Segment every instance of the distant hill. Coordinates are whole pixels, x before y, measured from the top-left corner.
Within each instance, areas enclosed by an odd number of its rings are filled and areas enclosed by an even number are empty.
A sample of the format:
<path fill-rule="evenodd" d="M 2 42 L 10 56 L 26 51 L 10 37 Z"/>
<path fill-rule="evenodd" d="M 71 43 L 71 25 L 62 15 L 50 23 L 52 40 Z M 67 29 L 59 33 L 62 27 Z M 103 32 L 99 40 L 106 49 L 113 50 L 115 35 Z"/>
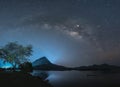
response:
<path fill-rule="evenodd" d="M 118 66 L 106 64 L 96 65 L 95 64 L 90 66 L 85 66 L 75 67 L 74 70 L 81 70 L 81 71 L 85 70 L 89 71 L 87 70 L 96 71 L 102 71 L 115 70 L 119 71 L 120 69 L 120 67 Z"/>
<path fill-rule="evenodd" d="M 32 63 L 33 67 L 33 69 L 38 70 L 69 70 L 71 69 L 64 66 L 54 64 L 49 61 L 46 57 L 41 57 L 43 58 L 40 58 L 36 60 Z"/>

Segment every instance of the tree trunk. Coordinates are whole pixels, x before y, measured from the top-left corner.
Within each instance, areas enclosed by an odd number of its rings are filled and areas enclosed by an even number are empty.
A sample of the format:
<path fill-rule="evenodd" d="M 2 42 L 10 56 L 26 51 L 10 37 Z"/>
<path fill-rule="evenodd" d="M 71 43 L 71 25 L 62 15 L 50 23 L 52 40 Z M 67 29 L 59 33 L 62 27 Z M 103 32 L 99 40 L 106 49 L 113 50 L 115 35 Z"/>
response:
<path fill-rule="evenodd" d="M 13 71 L 16 71 L 16 64 L 12 64 L 13 68 Z"/>

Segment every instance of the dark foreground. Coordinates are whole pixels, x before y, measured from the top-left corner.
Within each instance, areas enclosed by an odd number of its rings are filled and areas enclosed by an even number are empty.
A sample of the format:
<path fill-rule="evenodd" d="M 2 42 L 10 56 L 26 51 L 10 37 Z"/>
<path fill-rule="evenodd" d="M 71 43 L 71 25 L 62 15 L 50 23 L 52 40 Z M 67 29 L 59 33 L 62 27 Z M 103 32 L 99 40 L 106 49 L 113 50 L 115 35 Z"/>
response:
<path fill-rule="evenodd" d="M 53 87 L 46 81 L 45 81 L 38 77 L 34 77 L 31 75 L 26 73 L 20 72 L 0 72 L 0 86 L 3 87 Z"/>
<path fill-rule="evenodd" d="M 54 71 L 55 72 L 51 71 L 51 76 L 48 77 L 50 78 L 48 78 L 51 84 L 48 83 L 48 81 L 45 81 L 39 77 L 35 77 L 27 73 L 19 72 L 6 72 L 2 71 L 4 72 L 0 72 L 0 87 L 54 87 L 52 86 L 57 87 L 120 87 L 120 73 L 102 73 L 97 71 L 95 72 L 82 71 L 84 72 L 76 71 L 56 71 L 58 72 Z M 39 74 L 39 73 L 40 72 L 36 73 Z M 52 84 L 53 86 L 50 85 Z"/>

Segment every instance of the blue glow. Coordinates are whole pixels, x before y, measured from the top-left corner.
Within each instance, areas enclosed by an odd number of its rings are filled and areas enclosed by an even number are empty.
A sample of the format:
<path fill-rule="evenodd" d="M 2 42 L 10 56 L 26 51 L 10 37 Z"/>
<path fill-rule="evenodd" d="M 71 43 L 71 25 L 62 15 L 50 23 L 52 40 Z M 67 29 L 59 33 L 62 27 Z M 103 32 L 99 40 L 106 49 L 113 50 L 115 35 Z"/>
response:
<path fill-rule="evenodd" d="M 59 57 L 60 57 L 62 53 L 60 54 L 59 55 L 60 51 L 59 53 L 55 50 L 58 48 L 47 47 L 45 44 L 43 47 L 43 48 L 40 49 L 36 48 L 33 49 L 33 54 L 30 58 L 31 61 L 34 61 L 39 58 L 45 56 L 53 63 L 55 63 Z M 48 49 L 50 50 L 47 50 Z"/>
<path fill-rule="evenodd" d="M 2 59 L 1 61 L 0 59 L 0 67 L 3 68 L 9 68 L 13 66 L 9 63 L 3 63 Z"/>
<path fill-rule="evenodd" d="M 13 67 L 9 64 L 5 64 L 7 65 L 4 65 L 0 68 L 8 68 Z"/>

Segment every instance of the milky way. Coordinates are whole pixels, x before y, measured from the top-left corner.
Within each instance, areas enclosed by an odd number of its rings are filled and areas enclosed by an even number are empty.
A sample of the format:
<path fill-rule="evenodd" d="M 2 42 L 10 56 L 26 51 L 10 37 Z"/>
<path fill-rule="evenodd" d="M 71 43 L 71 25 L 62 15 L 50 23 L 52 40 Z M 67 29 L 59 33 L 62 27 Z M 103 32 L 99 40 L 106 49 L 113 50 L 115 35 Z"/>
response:
<path fill-rule="evenodd" d="M 47 58 L 54 63 L 57 63 L 62 65 L 71 66 L 87 65 L 92 64 L 110 63 L 115 64 L 119 64 L 120 58 L 119 59 L 120 55 L 119 53 L 120 49 L 120 44 L 119 46 L 120 40 L 119 41 L 120 33 L 120 16 L 119 18 L 120 13 L 119 8 L 120 10 L 120 5 L 119 7 L 120 1 L 118 0 L 64 0 L 28 0 L 30 1 L 24 0 L 0 0 L 0 45 L 2 46 L 9 42 L 13 41 L 17 41 L 23 45 L 32 44 L 34 49 L 33 56 L 31 56 L 30 60 L 33 61 L 43 56 L 49 57 Z"/>

